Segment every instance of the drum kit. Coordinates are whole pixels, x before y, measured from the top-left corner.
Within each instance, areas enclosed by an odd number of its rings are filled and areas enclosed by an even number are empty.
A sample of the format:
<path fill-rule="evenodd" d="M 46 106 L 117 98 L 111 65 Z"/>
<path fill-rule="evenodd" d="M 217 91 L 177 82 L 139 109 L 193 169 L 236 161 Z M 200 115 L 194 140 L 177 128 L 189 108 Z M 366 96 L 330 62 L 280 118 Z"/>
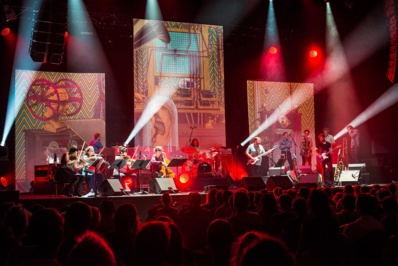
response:
<path fill-rule="evenodd" d="M 221 164 L 220 153 L 219 149 L 223 146 L 215 146 L 207 150 L 199 150 L 192 147 L 184 147 L 180 150 L 187 154 L 188 159 L 182 167 L 182 171 L 184 175 L 188 175 L 190 177 L 197 177 L 201 178 L 206 177 L 215 177 L 221 173 Z"/>

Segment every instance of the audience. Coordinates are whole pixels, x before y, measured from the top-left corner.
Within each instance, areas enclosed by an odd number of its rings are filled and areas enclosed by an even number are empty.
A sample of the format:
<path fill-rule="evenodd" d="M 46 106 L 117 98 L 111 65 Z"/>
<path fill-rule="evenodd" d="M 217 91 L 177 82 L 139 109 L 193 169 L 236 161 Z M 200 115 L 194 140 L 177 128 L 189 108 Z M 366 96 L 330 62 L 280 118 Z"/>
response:
<path fill-rule="evenodd" d="M 272 192 L 265 191 L 249 192 L 245 189 L 230 190 L 210 189 L 204 204 L 199 193 L 193 192 L 188 195 L 188 205 L 180 208 L 173 207 L 171 194 L 165 192 L 161 197 L 161 202 L 149 210 L 149 221 L 139 224 L 140 219 L 136 207 L 130 203 L 122 204 L 116 208 L 115 204 L 109 200 L 104 201 L 99 208 L 80 201 L 75 202 L 59 211 L 37 203 L 26 209 L 20 204 L 7 202 L 0 205 L 0 253 L 3 265 L 197 265 L 298 265 L 396 265 L 398 242 L 398 207 L 395 183 L 387 186 L 347 186 L 338 189 L 306 188 L 284 190 L 276 187 Z"/>

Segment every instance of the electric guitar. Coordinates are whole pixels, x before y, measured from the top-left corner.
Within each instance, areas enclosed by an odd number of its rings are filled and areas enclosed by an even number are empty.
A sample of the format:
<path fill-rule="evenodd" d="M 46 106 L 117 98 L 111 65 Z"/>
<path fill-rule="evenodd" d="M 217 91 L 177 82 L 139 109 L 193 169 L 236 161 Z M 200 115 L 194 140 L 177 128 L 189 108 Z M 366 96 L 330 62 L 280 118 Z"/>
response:
<path fill-rule="evenodd" d="M 337 145 L 337 146 L 331 149 L 327 152 L 322 152 L 324 153 L 320 154 L 319 153 L 315 151 L 317 158 L 318 162 L 321 163 L 326 159 L 329 158 L 329 154 L 333 152 L 333 150 L 338 149 L 342 146 L 341 145 Z"/>
<path fill-rule="evenodd" d="M 253 165 L 257 163 L 257 161 L 261 158 L 259 157 L 265 156 L 269 154 L 274 150 L 280 147 L 278 146 L 280 145 L 275 145 L 274 147 L 263 153 L 253 157 L 253 159 L 250 159 L 247 164 Z"/>

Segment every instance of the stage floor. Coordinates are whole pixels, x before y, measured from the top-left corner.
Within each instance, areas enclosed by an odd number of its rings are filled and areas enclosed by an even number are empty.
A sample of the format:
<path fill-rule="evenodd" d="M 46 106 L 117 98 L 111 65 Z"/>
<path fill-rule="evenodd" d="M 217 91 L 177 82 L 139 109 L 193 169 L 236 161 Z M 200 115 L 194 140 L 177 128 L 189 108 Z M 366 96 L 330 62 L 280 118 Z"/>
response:
<path fill-rule="evenodd" d="M 23 204 L 28 209 L 37 204 L 44 205 L 42 206 L 55 208 L 61 211 L 67 206 L 77 201 L 81 201 L 86 203 L 91 206 L 95 206 L 99 208 L 104 201 L 112 201 L 115 205 L 117 207 L 123 204 L 128 203 L 134 204 L 136 207 L 141 221 L 146 221 L 148 210 L 154 205 L 160 203 L 162 194 L 156 194 L 152 193 L 146 194 L 137 193 L 119 196 L 102 196 L 89 198 L 77 197 L 56 196 L 52 195 L 36 195 L 20 193 L 18 202 Z M 171 194 L 173 202 L 176 202 L 176 205 L 180 210 L 183 206 L 188 204 L 188 194 L 192 192 L 197 192 L 202 195 L 202 200 L 204 203 L 206 195 L 203 190 L 201 191 L 178 192 Z"/>

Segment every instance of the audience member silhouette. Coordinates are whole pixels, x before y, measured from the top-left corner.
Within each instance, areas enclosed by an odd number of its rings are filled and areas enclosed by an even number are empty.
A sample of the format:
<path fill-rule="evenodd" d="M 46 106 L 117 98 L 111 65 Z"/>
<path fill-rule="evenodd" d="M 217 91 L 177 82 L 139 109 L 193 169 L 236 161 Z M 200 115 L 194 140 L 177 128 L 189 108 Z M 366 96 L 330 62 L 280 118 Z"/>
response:
<path fill-rule="evenodd" d="M 232 215 L 233 211 L 233 209 L 229 202 L 229 201 L 233 194 L 234 193 L 229 190 L 223 190 L 222 195 L 222 204 L 215 210 L 214 215 L 214 219 L 227 219 Z"/>
<path fill-rule="evenodd" d="M 254 212 L 249 212 L 248 210 L 249 202 L 249 198 L 247 192 L 243 191 L 236 191 L 233 197 L 233 205 L 235 212 L 228 220 L 232 227 L 234 233 L 238 236 L 243 234 L 246 232 L 253 230 L 257 230 L 264 231 L 264 223 L 261 217 L 258 213 Z"/>
<path fill-rule="evenodd" d="M 151 265 L 166 265 L 168 248 L 169 248 L 169 241 L 171 237 L 171 231 L 169 226 L 167 222 L 159 221 L 148 221 L 141 224 L 136 237 L 135 245 L 134 249 L 135 261 L 134 265 L 142 266 Z"/>
<path fill-rule="evenodd" d="M 100 207 L 100 211 L 101 219 L 98 228 L 98 232 L 103 235 L 112 232 L 114 229 L 114 223 L 115 205 L 113 201 L 107 200 L 103 202 L 102 202 Z"/>
<path fill-rule="evenodd" d="M 117 265 L 115 257 L 112 250 L 108 245 L 104 239 L 96 233 L 91 231 L 88 231 L 79 237 L 76 244 L 75 244 L 68 257 L 67 264 L 69 266 L 85 266 L 89 265 L 108 266 L 115 266 Z"/>
<path fill-rule="evenodd" d="M 79 201 L 72 204 L 66 209 L 65 216 L 65 237 L 60 249 L 58 257 L 58 261 L 62 264 L 66 264 L 69 253 L 73 247 L 77 243 L 76 239 L 81 236 L 88 231 L 91 223 L 91 215 L 92 217 L 90 206 L 83 202 Z"/>
<path fill-rule="evenodd" d="M 257 266 L 264 265 L 277 266 L 281 265 L 288 266 L 294 266 L 295 262 L 294 257 L 289 252 L 285 244 L 282 240 L 265 234 L 260 234 L 259 238 L 255 240 L 249 245 L 244 249 L 240 260 L 234 265 L 241 266 Z"/>
<path fill-rule="evenodd" d="M 156 217 L 161 216 L 167 216 L 171 218 L 175 224 L 179 225 L 179 218 L 178 209 L 174 207 L 171 206 L 172 200 L 172 198 L 168 192 L 166 192 L 161 196 L 162 207 L 158 208 L 156 212 Z"/>
<path fill-rule="evenodd" d="M 118 262 L 122 262 L 124 265 L 133 265 L 134 261 L 134 243 L 138 228 L 139 219 L 136 207 L 132 204 L 123 204 L 118 207 L 115 213 L 114 220 L 114 231 L 105 235 L 104 237 L 108 242 L 114 252 L 116 258 Z"/>
<path fill-rule="evenodd" d="M 187 208 L 180 211 L 181 227 L 180 227 L 183 238 L 183 246 L 189 250 L 193 250 L 200 249 L 204 248 L 206 241 L 206 234 L 207 228 L 210 223 L 212 219 L 212 215 L 210 211 L 204 208 L 200 207 L 201 203 L 201 197 L 199 193 L 195 192 L 189 194 L 188 199 L 189 205 Z"/>

